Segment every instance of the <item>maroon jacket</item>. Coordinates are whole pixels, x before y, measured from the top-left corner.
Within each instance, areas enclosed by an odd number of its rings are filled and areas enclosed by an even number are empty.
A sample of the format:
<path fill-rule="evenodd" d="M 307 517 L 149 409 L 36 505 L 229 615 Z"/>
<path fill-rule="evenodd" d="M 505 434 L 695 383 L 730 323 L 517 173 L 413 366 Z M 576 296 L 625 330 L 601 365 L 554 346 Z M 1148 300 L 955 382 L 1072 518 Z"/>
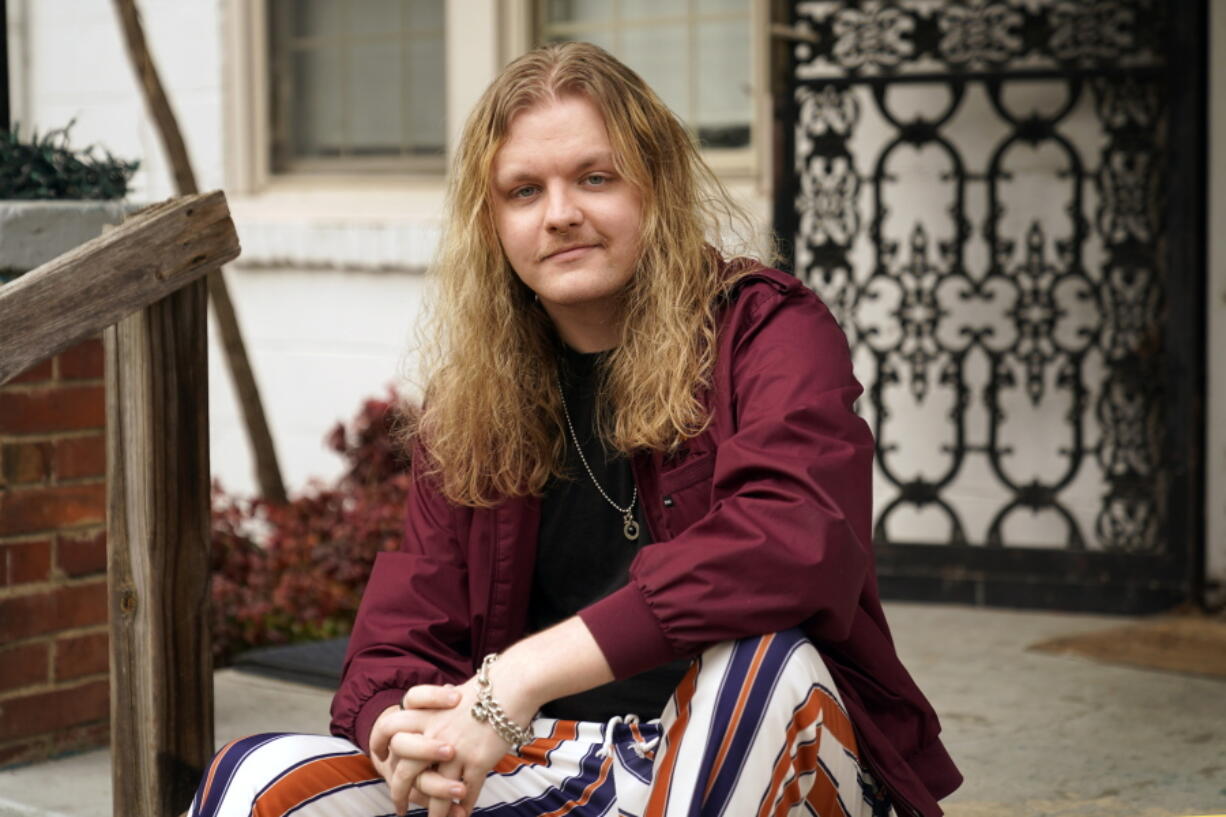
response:
<path fill-rule="evenodd" d="M 580 612 L 618 679 L 695 653 L 716 642 L 801 626 L 820 648 L 847 708 L 868 764 L 894 795 L 897 810 L 931 816 L 942 813 L 936 801 L 956 788 L 962 779 L 938 738 L 938 719 L 896 655 L 879 599 L 871 547 L 871 432 L 851 408 L 861 389 L 853 377 L 846 338 L 823 303 L 795 278 L 763 268 L 741 283 L 722 317 L 713 382 L 705 397 L 713 418 L 708 428 L 674 457 L 644 451 L 632 464 L 653 541 L 633 559 L 628 585 Z M 442 498 L 427 479 L 413 479 L 402 550 L 378 555 L 350 640 L 343 680 L 332 706 L 332 731 L 365 748 L 377 714 L 398 702 L 403 690 L 418 683 L 463 683 L 486 653 L 503 649 L 524 636 L 539 521 L 539 498 L 511 498 L 490 509 L 457 508 Z"/>

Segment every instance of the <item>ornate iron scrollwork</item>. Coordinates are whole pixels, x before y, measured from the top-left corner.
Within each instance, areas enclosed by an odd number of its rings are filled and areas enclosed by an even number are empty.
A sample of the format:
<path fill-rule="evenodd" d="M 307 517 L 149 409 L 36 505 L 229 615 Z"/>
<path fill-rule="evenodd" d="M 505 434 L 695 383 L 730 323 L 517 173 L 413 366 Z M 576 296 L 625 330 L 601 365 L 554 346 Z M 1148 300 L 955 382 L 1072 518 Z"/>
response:
<path fill-rule="evenodd" d="M 1166 146 L 1167 113 L 1162 96 L 1164 3 L 1054 0 L 895 2 L 797 2 L 795 25 L 817 39 L 795 45 L 794 271 L 825 299 L 846 329 L 867 398 L 863 408 L 877 435 L 879 506 L 874 535 L 881 544 L 940 543 L 1139 552 L 1158 550 L 1163 523 L 1162 393 L 1164 283 L 1161 158 Z"/>

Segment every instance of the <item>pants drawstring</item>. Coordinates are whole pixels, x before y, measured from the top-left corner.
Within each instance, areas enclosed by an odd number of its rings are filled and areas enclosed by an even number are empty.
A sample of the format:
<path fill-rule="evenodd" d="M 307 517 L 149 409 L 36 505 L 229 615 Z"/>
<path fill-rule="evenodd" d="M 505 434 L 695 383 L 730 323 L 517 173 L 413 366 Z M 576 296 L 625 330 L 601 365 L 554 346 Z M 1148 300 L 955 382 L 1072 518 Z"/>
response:
<path fill-rule="evenodd" d="M 611 718 L 604 727 L 604 740 L 601 748 L 597 753 L 598 757 L 603 758 L 611 756 L 613 749 L 615 727 L 621 724 L 629 725 L 638 724 L 640 720 L 638 714 L 629 714 L 625 716 L 618 715 Z M 658 735 L 650 740 L 637 740 L 632 743 L 631 748 L 639 758 L 646 758 L 647 754 L 656 748 L 660 739 Z"/>

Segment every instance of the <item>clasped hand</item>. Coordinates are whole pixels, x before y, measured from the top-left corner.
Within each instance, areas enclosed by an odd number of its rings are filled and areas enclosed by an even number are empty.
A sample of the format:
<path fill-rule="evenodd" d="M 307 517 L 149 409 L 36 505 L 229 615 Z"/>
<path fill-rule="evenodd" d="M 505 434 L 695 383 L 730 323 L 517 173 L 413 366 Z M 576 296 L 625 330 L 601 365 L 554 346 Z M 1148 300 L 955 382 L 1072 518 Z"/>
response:
<path fill-rule="evenodd" d="M 427 807 L 429 817 L 466 817 L 470 814 L 487 775 L 508 750 L 508 744 L 487 724 L 476 721 L 469 713 L 477 698 L 478 687 L 474 677 L 459 687 L 451 686 L 420 685 L 408 689 L 403 699 L 404 708 L 389 708 L 379 716 L 371 732 L 370 753 L 373 764 L 388 783 L 396 813 L 403 816 L 410 802 Z"/>

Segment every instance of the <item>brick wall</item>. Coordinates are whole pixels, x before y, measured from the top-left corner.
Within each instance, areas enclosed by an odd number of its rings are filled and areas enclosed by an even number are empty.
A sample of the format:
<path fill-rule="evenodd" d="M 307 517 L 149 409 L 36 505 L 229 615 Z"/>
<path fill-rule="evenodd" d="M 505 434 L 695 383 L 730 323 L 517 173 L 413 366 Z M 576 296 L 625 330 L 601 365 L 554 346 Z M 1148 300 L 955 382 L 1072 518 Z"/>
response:
<path fill-rule="evenodd" d="M 105 521 L 105 413 L 102 344 L 96 337 L 26 371 L 0 388 L 0 767 L 108 742 L 109 697 Z"/>

